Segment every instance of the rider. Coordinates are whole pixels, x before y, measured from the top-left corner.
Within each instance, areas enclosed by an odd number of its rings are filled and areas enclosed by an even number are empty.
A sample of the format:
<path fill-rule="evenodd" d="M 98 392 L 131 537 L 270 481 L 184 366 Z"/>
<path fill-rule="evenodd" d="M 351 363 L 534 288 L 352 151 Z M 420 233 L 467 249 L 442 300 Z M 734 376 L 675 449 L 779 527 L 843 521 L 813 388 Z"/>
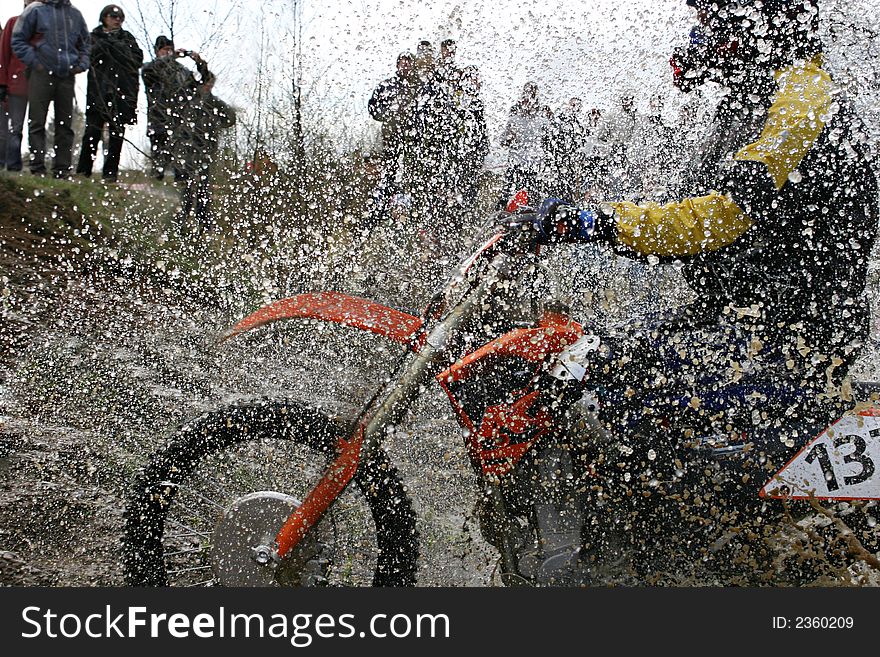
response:
<path fill-rule="evenodd" d="M 666 205 L 619 202 L 578 209 L 559 199 L 544 199 L 536 223 L 540 242 L 600 242 L 630 257 L 683 263 L 683 274 L 696 299 L 675 316 L 627 327 L 626 334 L 606 336 L 601 349 L 588 355 L 566 354 L 572 372 L 599 400 L 606 422 L 629 425 L 634 442 L 607 458 L 600 496 L 659 497 L 698 501 L 701 528 L 755 501 L 759 490 L 831 418 L 832 407 L 846 403 L 846 373 L 869 333 L 869 307 L 865 292 L 867 266 L 878 226 L 877 182 L 866 147 L 866 135 L 850 104 L 824 68 L 818 31 L 818 0 L 686 0 L 700 17 L 686 48 L 676 50 L 671 60 L 675 85 L 685 93 L 708 81 L 720 83 L 727 91 L 717 111 L 717 132 L 701 165 L 700 188 L 692 197 Z M 668 471 L 661 470 L 663 437 L 685 435 L 691 452 L 672 444 Z M 669 505 L 645 522 L 680 521 L 690 512 Z M 670 421 L 686 430 L 669 433 Z"/>

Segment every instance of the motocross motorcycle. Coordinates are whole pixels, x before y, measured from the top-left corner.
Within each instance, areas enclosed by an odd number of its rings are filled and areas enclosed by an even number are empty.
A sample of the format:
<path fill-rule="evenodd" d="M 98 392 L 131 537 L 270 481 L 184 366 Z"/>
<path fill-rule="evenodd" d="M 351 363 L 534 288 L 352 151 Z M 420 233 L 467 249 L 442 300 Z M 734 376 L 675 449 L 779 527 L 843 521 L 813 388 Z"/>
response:
<path fill-rule="evenodd" d="M 867 561 L 875 560 L 877 500 L 880 496 L 880 405 L 866 401 L 843 413 L 766 482 L 752 482 L 757 507 L 748 511 L 766 524 L 751 531 L 722 528 L 737 512 L 716 509 L 694 494 L 703 509 L 668 540 L 651 524 L 669 514 L 668 501 L 648 510 L 640 529 L 633 521 L 633 499 L 645 495 L 632 488 L 616 494 L 600 478 L 596 466 L 629 457 L 631 476 L 655 487 L 681 467 L 681 453 L 664 453 L 660 443 L 693 444 L 694 423 L 685 430 L 670 417 L 616 427 L 601 419 L 600 400 L 580 389 L 589 357 L 603 348 L 600 338 L 570 317 L 563 303 L 543 297 L 541 262 L 528 208 L 498 215 L 491 236 L 466 260 L 419 316 L 338 292 L 302 294 L 269 304 L 238 322 L 223 337 L 227 340 L 283 319 L 336 324 L 377 335 L 404 346 L 397 364 L 354 419 L 343 421 L 299 401 L 270 399 L 239 403 L 214 410 L 183 425 L 139 472 L 126 511 L 124 566 L 128 585 L 342 585 L 407 586 L 417 584 L 419 541 L 412 503 L 383 445 L 432 380 L 442 387 L 461 426 L 469 459 L 481 488 L 476 514 L 483 536 L 499 553 L 500 580 L 507 585 L 644 583 L 651 572 L 635 572 L 627 554 L 636 542 L 650 557 L 647 570 L 670 567 L 673 552 L 692 562 L 711 561 L 751 569 L 756 549 L 742 549 L 743 535 L 766 539 L 767 517 L 789 513 L 791 503 L 833 504 L 846 520 L 844 553 L 856 541 Z M 674 513 L 683 519 L 683 500 L 674 500 Z M 710 540 L 695 540 L 708 527 L 715 529 Z M 840 527 L 837 516 L 825 526 Z"/>

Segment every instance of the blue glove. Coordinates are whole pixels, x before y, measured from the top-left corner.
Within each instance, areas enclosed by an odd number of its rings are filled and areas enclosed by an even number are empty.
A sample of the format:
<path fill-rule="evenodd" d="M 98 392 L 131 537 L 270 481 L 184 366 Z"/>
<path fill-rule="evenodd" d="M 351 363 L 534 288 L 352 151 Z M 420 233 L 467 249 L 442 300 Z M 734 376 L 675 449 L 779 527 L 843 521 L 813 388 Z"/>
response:
<path fill-rule="evenodd" d="M 596 240 L 597 220 L 597 213 L 591 210 L 578 208 L 563 199 L 548 197 L 542 202 L 538 210 L 535 221 L 539 244 L 547 244 L 561 242 L 590 242 Z"/>

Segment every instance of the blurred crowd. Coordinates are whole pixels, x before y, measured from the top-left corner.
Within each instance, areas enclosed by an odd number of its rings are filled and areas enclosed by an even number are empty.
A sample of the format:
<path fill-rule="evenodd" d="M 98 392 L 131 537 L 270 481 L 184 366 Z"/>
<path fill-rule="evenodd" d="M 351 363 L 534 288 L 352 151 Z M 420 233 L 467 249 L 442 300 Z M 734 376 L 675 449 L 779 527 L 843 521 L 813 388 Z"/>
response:
<path fill-rule="evenodd" d="M 636 110 L 634 95 L 627 93 L 618 98 L 616 107 L 607 112 L 595 106 L 585 111 L 582 98 L 573 97 L 557 111 L 540 103 L 537 85 L 531 82 L 524 86 L 521 97 L 510 111 L 510 118 L 501 143 L 508 148 L 508 170 L 499 205 L 505 204 L 515 189 L 532 189 L 537 197 L 556 196 L 577 202 L 619 199 L 661 201 L 677 197 L 686 185 L 687 159 L 692 150 L 685 146 L 696 138 L 697 118 L 695 105 L 683 105 L 675 121 L 669 122 L 664 114 L 663 99 L 658 95 L 651 97 L 647 114 Z"/>
<path fill-rule="evenodd" d="M 0 167 L 15 172 L 27 166 L 32 174 L 63 178 L 91 176 L 99 147 L 103 154 L 101 181 L 116 182 L 126 130 L 137 121 L 137 106 L 141 85 L 146 93 L 150 172 L 159 181 L 171 176 L 181 192 L 180 225 L 194 214 L 197 230 L 210 230 L 214 224 L 211 203 L 212 178 L 222 131 L 236 123 L 235 111 L 213 93 L 216 77 L 199 53 L 176 46 L 168 36 L 157 36 L 149 62 L 132 34 L 123 28 L 126 14 L 119 5 L 108 5 L 99 12 L 98 25 L 91 30 L 70 0 L 25 0 L 23 12 L 4 25 L 0 46 Z M 365 170 L 373 185 L 365 224 L 372 227 L 389 217 L 418 227 L 424 240 L 437 252 L 460 242 L 465 212 L 477 206 L 478 191 L 490 188 L 484 164 L 491 151 L 479 67 L 459 61 L 456 41 L 446 38 L 438 47 L 425 39 L 397 57 L 393 74 L 378 84 L 367 102 L 370 116 L 381 124 L 381 147 L 366 158 Z M 694 131 L 695 115 L 686 109 L 670 123 L 659 96 L 651 99 L 647 114 L 638 112 L 632 94 L 623 95 L 609 111 L 587 106 L 582 98 L 573 97 L 556 109 L 546 104 L 536 82 L 527 82 L 512 105 L 498 145 L 506 156 L 506 168 L 497 197 L 489 203 L 504 209 L 517 190 L 527 189 L 533 200 L 552 195 L 577 203 L 594 199 L 666 200 L 682 193 L 689 168 L 679 154 L 694 152 L 681 136 Z M 74 164 L 75 77 L 87 75 L 85 122 L 78 159 Z M 247 171 L 256 175 L 275 166 L 270 154 L 258 149 Z M 26 116 L 29 162 L 21 161 Z M 47 125 L 51 105 L 55 119 Z"/>
<path fill-rule="evenodd" d="M 478 67 L 458 63 L 455 40 L 445 40 L 436 52 L 430 41 L 421 41 L 413 52 L 400 53 L 393 75 L 377 84 L 368 103 L 369 114 L 380 124 L 381 146 L 365 157 L 366 177 L 372 181 L 372 194 L 364 214 L 367 229 L 378 226 L 419 236 L 410 246 L 418 257 L 410 267 L 417 280 L 430 281 L 460 256 L 481 209 L 511 210 L 527 191 L 525 204 L 535 207 L 546 197 L 565 199 L 578 206 L 622 200 L 664 203 L 694 192 L 704 132 L 709 133 L 698 114 L 699 96 L 675 109 L 665 107 L 660 94 L 645 99 L 646 111 L 638 109 L 634 93 L 622 93 L 606 108 L 586 104 L 582 97 L 571 97 L 556 108 L 546 102 L 536 81 L 526 82 L 510 107 L 504 124 L 491 131 L 501 136 L 495 148 L 491 147 Z M 619 299 L 648 307 L 656 306 L 658 285 L 676 282 L 669 272 L 659 273 L 647 263 L 616 256 L 607 250 L 579 249 L 571 253 L 571 284 L 585 288 L 598 287 Z M 620 302 L 594 298 L 589 312 L 601 319 Z M 593 278 L 593 285 L 584 285 L 584 278 Z"/>
<path fill-rule="evenodd" d="M 367 215 L 370 226 L 386 218 L 418 224 L 431 241 L 442 248 L 458 242 L 463 210 L 473 208 L 484 178 L 484 165 L 491 150 L 478 67 L 461 65 L 456 58 L 456 41 L 444 40 L 436 52 L 430 41 L 421 41 L 413 52 L 403 52 L 397 57 L 395 74 L 379 83 L 368 102 L 369 115 L 381 124 L 381 148 L 366 157 L 367 173 L 376 182 Z M 554 109 L 543 101 L 537 83 L 527 82 L 509 111 L 499 144 L 506 157 L 506 167 L 494 207 L 504 209 L 519 190 L 528 190 L 530 202 L 549 196 L 568 199 L 575 203 L 594 200 L 631 200 L 664 201 L 680 195 L 689 184 L 687 173 L 698 126 L 695 105 L 684 105 L 670 122 L 659 94 L 651 98 L 646 114 L 637 110 L 633 93 L 622 94 L 611 109 L 586 108 L 582 97 L 572 97 L 561 107 Z"/>

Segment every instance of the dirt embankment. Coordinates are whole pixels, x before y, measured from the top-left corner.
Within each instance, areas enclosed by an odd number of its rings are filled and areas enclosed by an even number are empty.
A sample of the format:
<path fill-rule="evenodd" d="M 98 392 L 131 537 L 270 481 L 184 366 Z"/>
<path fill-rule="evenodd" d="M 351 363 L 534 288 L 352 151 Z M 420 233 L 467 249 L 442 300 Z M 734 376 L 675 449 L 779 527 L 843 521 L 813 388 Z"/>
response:
<path fill-rule="evenodd" d="M 111 204 L 101 205 L 100 192 L 92 186 L 26 175 L 2 174 L 0 178 L 0 320 L 0 364 L 25 341 L 30 330 L 57 297 L 57 292 L 71 275 L 78 273 L 96 246 L 110 244 L 113 238 L 111 224 L 95 207 L 110 208 Z"/>
<path fill-rule="evenodd" d="M 106 242 L 110 236 L 110 230 L 107 225 L 86 215 L 82 202 L 72 191 L 73 185 L 63 186 L 61 182 L 53 185 L 40 186 L 33 180 L 12 176 L 0 176 L 0 265 L 14 273 L 21 272 L 22 266 L 35 268 L 42 264 L 44 268 L 56 268 L 75 259 L 81 253 L 85 253 L 96 241 Z"/>
<path fill-rule="evenodd" d="M 3 325 L 0 329 L 0 349 L 9 365 L 13 355 L 33 334 L 32 328 L 40 315 L 39 306 L 47 307 L 53 289 L 78 266 L 97 241 L 107 242 L 110 236 L 109 228 L 84 215 L 73 192 L 59 183 L 40 185 L 40 179 L 0 175 L 0 296 Z M 0 583 L 7 585 L 52 585 L 64 583 L 60 571 L 46 570 L 38 565 L 43 559 L 34 557 L 37 552 L 45 554 L 52 545 L 68 559 L 78 558 L 72 541 L 57 542 L 68 526 L 84 526 L 84 520 L 100 512 L 100 493 L 69 484 L 83 460 L 81 450 L 71 443 L 65 451 L 44 436 L 10 431 L 6 395 L 0 397 L 0 518 Z M 1 393 L 5 378 L 0 376 Z M 33 528 L 28 532 L 18 531 L 26 527 Z"/>

